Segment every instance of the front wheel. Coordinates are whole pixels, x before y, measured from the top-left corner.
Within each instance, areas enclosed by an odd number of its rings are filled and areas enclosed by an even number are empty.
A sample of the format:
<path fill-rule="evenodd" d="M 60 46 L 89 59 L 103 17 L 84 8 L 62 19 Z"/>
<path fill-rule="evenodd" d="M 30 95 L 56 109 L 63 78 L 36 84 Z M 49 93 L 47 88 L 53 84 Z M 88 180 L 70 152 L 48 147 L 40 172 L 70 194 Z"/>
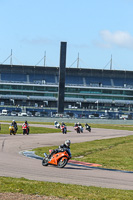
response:
<path fill-rule="evenodd" d="M 23 130 L 23 135 L 27 134 L 26 133 L 26 130 L 24 128 Z"/>
<path fill-rule="evenodd" d="M 48 158 L 46 159 L 45 157 L 42 161 L 42 165 L 44 166 L 48 166 Z"/>
<path fill-rule="evenodd" d="M 58 163 L 57 167 L 60 168 L 61 168 L 65 167 L 68 162 L 68 159 L 64 158 L 66 159 L 61 158 Z M 63 160 L 62 161 L 62 159 L 63 159 Z"/>

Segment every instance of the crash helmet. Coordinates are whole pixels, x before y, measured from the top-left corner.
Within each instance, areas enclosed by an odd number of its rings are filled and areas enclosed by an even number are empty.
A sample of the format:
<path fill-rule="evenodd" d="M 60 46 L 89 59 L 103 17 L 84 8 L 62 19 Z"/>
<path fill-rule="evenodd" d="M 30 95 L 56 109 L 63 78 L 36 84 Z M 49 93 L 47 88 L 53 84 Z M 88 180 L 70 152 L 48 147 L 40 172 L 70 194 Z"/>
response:
<path fill-rule="evenodd" d="M 69 147 L 71 143 L 71 141 L 70 140 L 66 140 L 65 143 L 66 146 Z"/>
<path fill-rule="evenodd" d="M 12 122 L 15 122 L 15 120 L 12 120 Z"/>
<path fill-rule="evenodd" d="M 25 124 L 27 124 L 27 121 L 25 121 Z"/>

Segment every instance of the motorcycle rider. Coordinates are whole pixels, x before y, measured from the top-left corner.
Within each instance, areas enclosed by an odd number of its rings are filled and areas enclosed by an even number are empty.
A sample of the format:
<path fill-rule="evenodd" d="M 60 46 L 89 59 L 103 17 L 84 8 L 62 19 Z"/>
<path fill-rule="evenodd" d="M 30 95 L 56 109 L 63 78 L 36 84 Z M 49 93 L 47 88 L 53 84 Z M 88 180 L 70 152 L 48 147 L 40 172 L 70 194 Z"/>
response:
<path fill-rule="evenodd" d="M 66 130 L 67 128 L 65 123 L 63 121 L 61 124 L 61 130 L 62 128 Z"/>
<path fill-rule="evenodd" d="M 12 120 L 11 126 L 12 126 L 16 129 L 16 133 L 18 129 L 17 124 L 15 120 Z"/>
<path fill-rule="evenodd" d="M 86 123 L 85 126 L 87 127 L 88 126 L 89 128 L 89 124 Z"/>
<path fill-rule="evenodd" d="M 75 122 L 74 127 L 77 127 L 79 125 L 76 123 Z"/>
<path fill-rule="evenodd" d="M 25 126 L 23 125 L 27 126 L 28 132 L 29 135 L 29 125 L 27 121 L 27 119 L 24 124 L 21 126 Z"/>
<path fill-rule="evenodd" d="M 60 145 L 58 149 L 53 150 L 49 155 L 48 157 L 50 160 L 54 153 L 55 154 L 59 152 L 67 151 L 68 155 L 69 153 L 70 159 L 71 157 L 70 147 L 71 141 L 70 140 L 66 140 L 64 144 Z"/>
<path fill-rule="evenodd" d="M 64 122 L 63 123 L 62 121 L 61 126 L 66 126 Z"/>
<path fill-rule="evenodd" d="M 86 129 L 87 130 L 91 131 L 91 126 L 90 125 L 86 123 L 85 125 Z"/>
<path fill-rule="evenodd" d="M 78 126 L 82 126 L 81 123 L 78 122 L 77 124 Z"/>
<path fill-rule="evenodd" d="M 56 128 L 60 128 L 60 124 L 56 121 L 54 121 L 54 125 Z"/>

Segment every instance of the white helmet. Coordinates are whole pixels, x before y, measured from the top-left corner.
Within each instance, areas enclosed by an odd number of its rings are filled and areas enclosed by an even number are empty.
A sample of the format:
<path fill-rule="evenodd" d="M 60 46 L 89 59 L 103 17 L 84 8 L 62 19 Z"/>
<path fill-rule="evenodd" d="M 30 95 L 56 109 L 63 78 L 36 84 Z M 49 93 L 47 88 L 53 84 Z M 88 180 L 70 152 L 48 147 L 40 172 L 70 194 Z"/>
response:
<path fill-rule="evenodd" d="M 71 141 L 70 140 L 66 140 L 65 143 L 66 146 L 69 147 L 71 143 Z"/>

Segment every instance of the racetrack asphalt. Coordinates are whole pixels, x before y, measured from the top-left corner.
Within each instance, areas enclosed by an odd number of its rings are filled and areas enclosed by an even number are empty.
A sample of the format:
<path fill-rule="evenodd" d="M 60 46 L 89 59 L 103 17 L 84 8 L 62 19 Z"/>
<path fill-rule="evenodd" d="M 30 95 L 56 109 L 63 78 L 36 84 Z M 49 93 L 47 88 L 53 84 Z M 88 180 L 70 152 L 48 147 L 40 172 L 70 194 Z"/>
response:
<path fill-rule="evenodd" d="M 133 190 L 133 172 L 127 172 L 116 170 L 112 170 L 104 169 L 96 167 L 85 167 L 81 165 L 68 165 L 62 169 L 51 166 L 44 167 L 41 163 L 41 160 L 28 158 L 22 155 L 20 152 L 33 149 L 38 147 L 58 145 L 62 144 L 66 139 L 70 139 L 72 143 L 76 143 L 101 139 L 105 139 L 130 135 L 133 135 L 132 131 L 104 129 L 98 129 L 94 128 L 91 133 L 85 130 L 84 133 L 78 134 L 73 130 L 73 127 L 67 127 L 71 131 L 66 134 L 59 133 L 41 134 L 36 134 L 24 135 L 20 134 L 14 135 L 0 135 L 0 176 L 12 177 L 16 177 L 18 178 L 23 177 L 32 180 L 44 181 L 65 183 L 68 184 L 76 184 L 90 186 L 96 186 L 100 187 L 122 189 L 129 190 Z M 52 127 L 54 128 L 54 126 L 50 125 L 41 125 L 35 124 L 31 126 Z"/>

